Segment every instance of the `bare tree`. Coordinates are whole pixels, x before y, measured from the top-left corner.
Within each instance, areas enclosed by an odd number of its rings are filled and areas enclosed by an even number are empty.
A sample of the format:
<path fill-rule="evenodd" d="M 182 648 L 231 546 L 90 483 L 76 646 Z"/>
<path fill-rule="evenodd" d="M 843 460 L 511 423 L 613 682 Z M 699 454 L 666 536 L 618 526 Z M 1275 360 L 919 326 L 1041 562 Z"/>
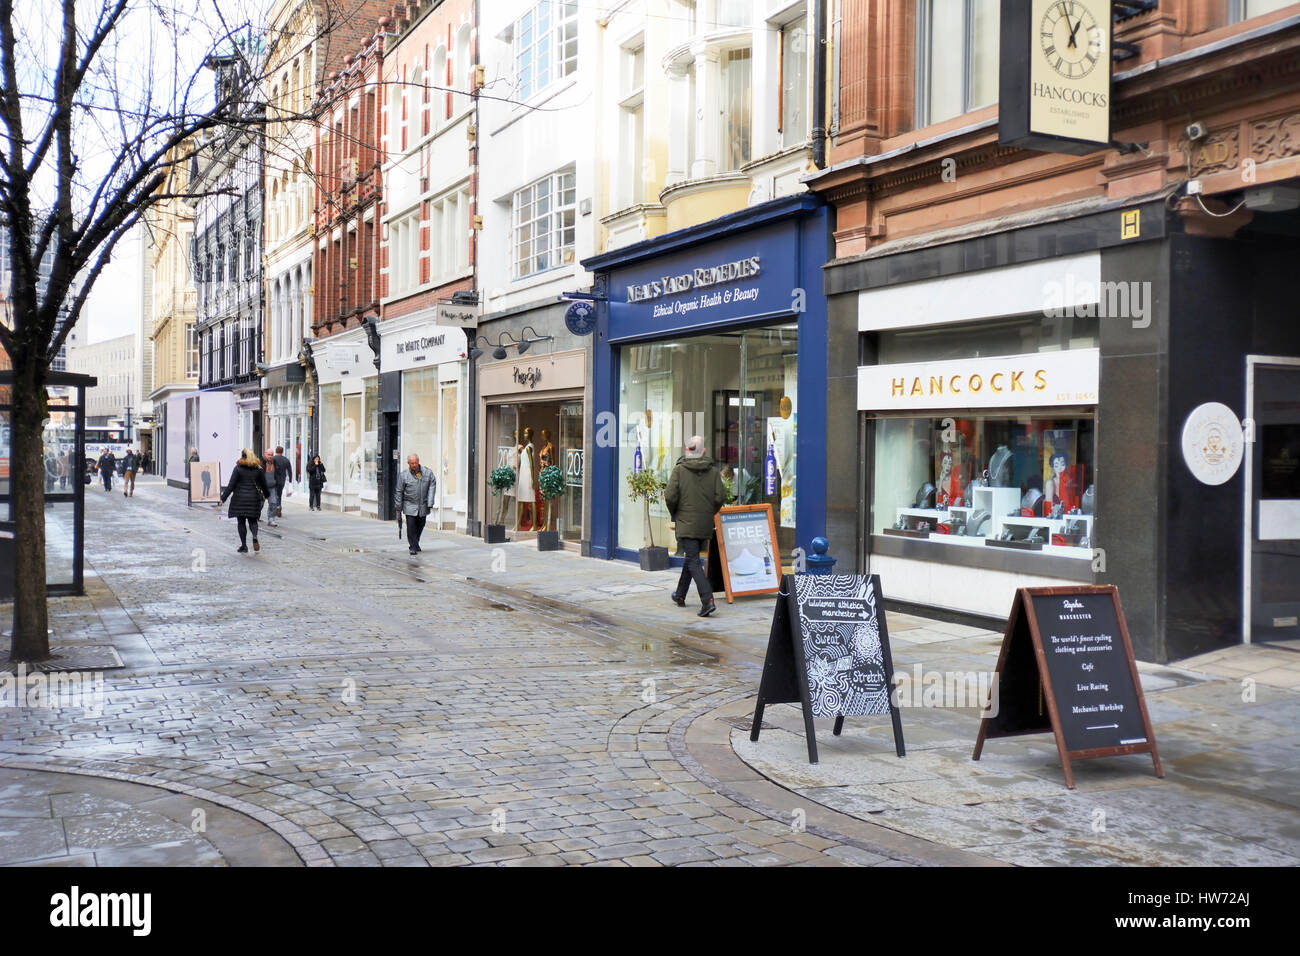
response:
<path fill-rule="evenodd" d="M 245 89 L 214 89 L 202 64 L 210 55 L 239 49 L 236 39 L 255 35 L 262 18 L 250 7 L 241 23 L 232 21 L 229 1 L 201 16 L 194 4 L 172 0 L 45 0 L 38 4 L 0 0 L 0 227 L 7 230 L 8 315 L 0 327 L 0 341 L 13 369 L 11 444 L 12 517 L 17 538 L 14 622 L 11 650 L 13 660 L 37 661 L 49 658 L 42 433 L 48 416 L 46 387 L 49 369 L 119 242 L 155 204 L 170 198 L 165 189 L 170 163 L 184 160 L 180 145 L 208 130 L 247 126 Z M 246 72 L 244 82 L 258 83 L 254 70 Z"/>

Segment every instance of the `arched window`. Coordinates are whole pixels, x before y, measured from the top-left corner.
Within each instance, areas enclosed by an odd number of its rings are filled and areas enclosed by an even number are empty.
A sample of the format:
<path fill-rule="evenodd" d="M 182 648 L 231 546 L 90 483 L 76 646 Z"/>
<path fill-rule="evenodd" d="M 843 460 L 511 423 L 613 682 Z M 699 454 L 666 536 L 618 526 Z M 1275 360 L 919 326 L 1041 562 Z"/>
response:
<path fill-rule="evenodd" d="M 446 77 L 447 73 L 447 49 L 440 45 L 436 50 L 434 54 L 432 74 L 434 87 L 444 87 L 448 85 Z M 433 109 L 433 114 L 436 119 L 436 124 L 440 126 L 442 120 L 446 115 L 445 107 L 440 106 Z M 441 104 L 446 98 L 445 94 L 435 90 L 434 102 Z"/>
<path fill-rule="evenodd" d="M 473 69 L 470 25 L 466 22 L 457 33 L 455 45 L 455 77 L 451 85 L 459 89 L 469 92 L 473 90 Z M 460 105 L 453 107 L 453 111 L 465 108 L 470 101 L 468 97 L 462 97 Z"/>

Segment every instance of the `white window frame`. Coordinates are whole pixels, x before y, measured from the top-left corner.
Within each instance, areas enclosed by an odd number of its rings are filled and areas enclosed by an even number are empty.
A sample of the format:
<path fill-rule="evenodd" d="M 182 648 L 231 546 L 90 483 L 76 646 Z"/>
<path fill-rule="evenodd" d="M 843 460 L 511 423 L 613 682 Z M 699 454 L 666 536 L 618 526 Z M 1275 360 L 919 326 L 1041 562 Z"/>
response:
<path fill-rule="evenodd" d="M 572 0 L 542 0 L 514 24 L 513 37 L 515 74 L 517 86 L 517 99 L 526 100 L 577 70 L 578 4 Z M 537 29 L 538 18 L 545 16 L 546 28 L 540 33 Z M 528 58 L 528 72 L 525 76 L 524 57 Z M 565 52 L 571 42 L 572 50 Z M 539 65 L 545 67 L 544 75 Z"/>
<path fill-rule="evenodd" d="M 576 242 L 576 177 L 573 168 L 568 168 L 549 175 L 517 191 L 512 198 L 512 276 L 516 280 L 573 264 Z M 535 244 L 528 254 L 524 255 L 522 234 L 525 226 L 531 226 L 529 241 L 535 243 L 539 233 L 547 237 L 547 263 L 534 268 L 540 256 Z M 545 185 L 546 209 L 541 212 L 537 212 L 539 189 Z M 564 240 L 566 231 L 572 235 L 567 245 Z M 565 226 L 566 212 L 572 225 Z M 563 203 L 565 193 L 569 194 L 569 203 Z"/>
<path fill-rule="evenodd" d="M 389 298 L 397 298 L 414 292 L 419 286 L 420 228 L 420 210 L 418 206 L 410 211 L 396 217 L 389 222 L 389 260 L 388 264 L 389 284 Z"/>

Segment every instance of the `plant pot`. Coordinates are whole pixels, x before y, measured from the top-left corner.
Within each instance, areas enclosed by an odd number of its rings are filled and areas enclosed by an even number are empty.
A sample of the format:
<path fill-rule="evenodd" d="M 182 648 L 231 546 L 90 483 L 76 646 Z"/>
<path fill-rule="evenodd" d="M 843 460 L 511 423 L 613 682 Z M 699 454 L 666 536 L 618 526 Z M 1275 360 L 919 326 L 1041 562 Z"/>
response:
<path fill-rule="evenodd" d="M 484 542 L 490 544 L 498 544 L 507 542 L 506 529 L 506 525 L 494 524 L 486 524 L 484 527 Z"/>
<path fill-rule="evenodd" d="M 562 545 L 559 531 L 544 531 L 537 532 L 537 547 L 539 551 L 553 551 L 562 549 Z"/>
<path fill-rule="evenodd" d="M 666 547 L 648 547 L 640 549 L 638 553 L 641 569 L 645 571 L 659 571 L 666 570 L 670 566 L 668 550 Z"/>

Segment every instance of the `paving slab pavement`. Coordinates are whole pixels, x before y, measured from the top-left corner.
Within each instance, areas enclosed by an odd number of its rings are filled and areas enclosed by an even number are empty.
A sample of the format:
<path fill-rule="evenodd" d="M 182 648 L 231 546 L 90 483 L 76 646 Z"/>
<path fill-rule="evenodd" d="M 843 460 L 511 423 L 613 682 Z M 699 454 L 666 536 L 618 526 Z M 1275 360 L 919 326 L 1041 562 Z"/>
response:
<path fill-rule="evenodd" d="M 279 528 L 262 530 L 262 553 L 235 556 L 233 525 L 154 480 L 127 502 L 105 501 L 88 519 L 88 595 L 56 602 L 58 642 L 112 643 L 127 667 L 108 674 L 108 714 L 92 722 L 67 714 L 26 714 L 18 727 L 0 733 L 0 765 L 122 775 L 128 782 L 173 788 L 184 800 L 214 798 L 272 832 L 312 865 L 784 864 L 789 865 L 1259 864 L 1300 862 L 1295 796 L 1300 693 L 1259 680 L 1247 685 L 1227 669 L 1259 649 L 1235 648 L 1214 659 L 1221 671 L 1140 667 L 1168 776 L 1161 782 L 1138 756 L 1079 762 L 1077 792 L 1064 789 L 1050 735 L 990 741 L 980 762 L 969 761 L 978 716 L 972 709 L 918 708 L 903 711 L 909 757 L 894 757 L 887 722 L 850 721 L 841 740 L 819 729 L 822 764 L 809 768 L 796 709 L 770 707 L 757 745 L 746 734 L 770 625 L 771 599 L 741 599 L 703 620 L 667 600 L 678 574 L 537 549 L 531 540 L 492 546 L 461 534 L 426 531 L 424 554 L 410 557 L 394 526 L 351 514 L 309 512 L 290 498 Z M 1002 635 L 891 612 L 889 626 L 897 668 L 992 671 Z M 135 538 L 141 511 L 153 521 L 148 539 Z M 1254 674 L 1278 669 L 1272 658 Z"/>

